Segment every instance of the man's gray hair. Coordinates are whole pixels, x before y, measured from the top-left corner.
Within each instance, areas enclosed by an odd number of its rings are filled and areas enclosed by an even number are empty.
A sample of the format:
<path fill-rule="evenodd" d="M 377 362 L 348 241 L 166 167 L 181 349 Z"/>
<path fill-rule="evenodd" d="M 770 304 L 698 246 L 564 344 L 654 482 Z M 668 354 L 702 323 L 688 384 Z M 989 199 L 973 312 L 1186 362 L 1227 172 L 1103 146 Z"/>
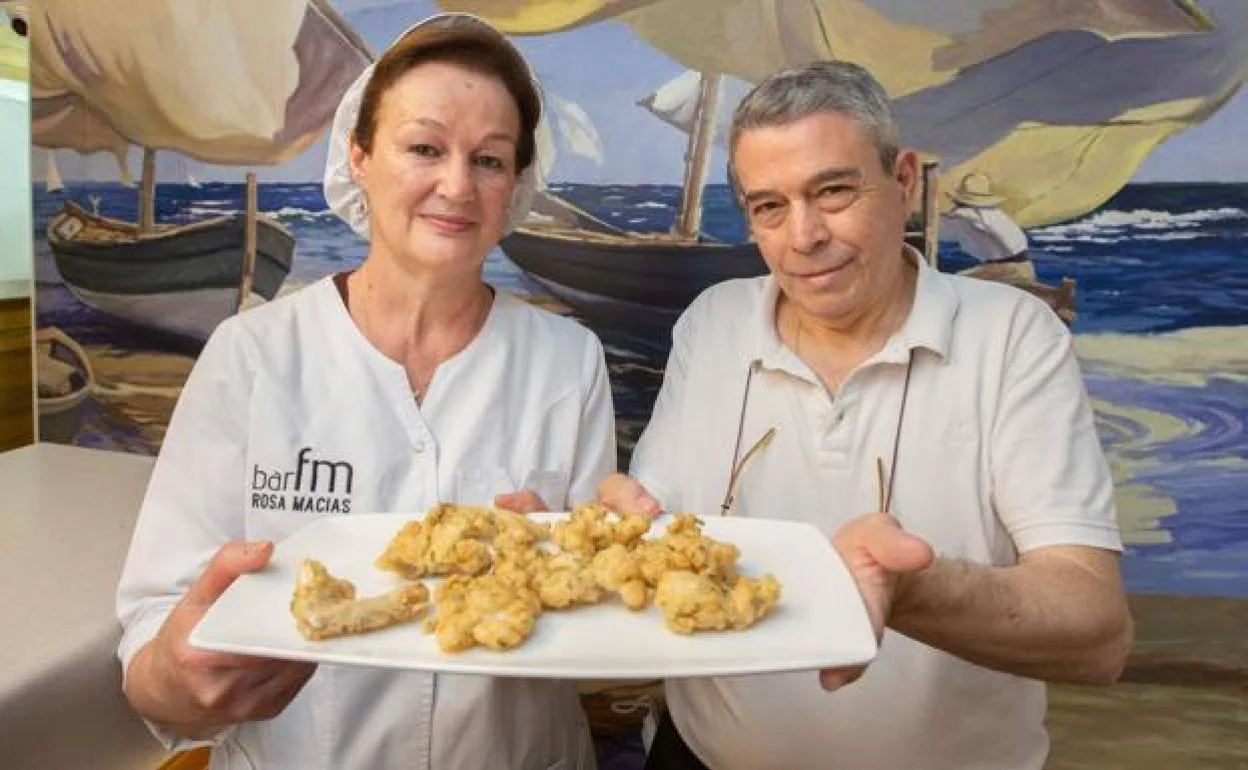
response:
<path fill-rule="evenodd" d="M 728 155 L 729 179 L 736 187 L 735 152 L 740 136 L 746 131 L 757 128 L 784 126 L 814 115 L 833 112 L 849 117 L 865 129 L 878 149 L 882 166 L 888 172 L 892 171 L 900 146 L 899 131 L 889 98 L 883 87 L 869 71 L 859 65 L 844 61 L 821 60 L 778 72 L 766 78 L 749 91 L 734 110 L 729 135 Z"/>

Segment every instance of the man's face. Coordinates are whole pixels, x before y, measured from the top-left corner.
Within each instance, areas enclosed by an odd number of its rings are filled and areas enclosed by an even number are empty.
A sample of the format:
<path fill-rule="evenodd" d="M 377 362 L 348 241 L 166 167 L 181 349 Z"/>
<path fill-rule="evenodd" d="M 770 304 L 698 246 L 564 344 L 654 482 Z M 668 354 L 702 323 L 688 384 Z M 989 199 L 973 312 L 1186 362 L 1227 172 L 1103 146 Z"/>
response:
<path fill-rule="evenodd" d="M 892 170 L 882 167 L 879 151 L 867 132 L 849 117 L 828 111 L 786 125 L 749 129 L 739 136 L 733 163 L 748 224 L 763 257 L 786 297 L 807 313 L 833 324 L 851 323 L 881 302 L 887 302 L 904 280 L 905 261 L 901 258 L 906 220 L 917 176 L 917 159 L 912 151 L 901 151 Z"/>

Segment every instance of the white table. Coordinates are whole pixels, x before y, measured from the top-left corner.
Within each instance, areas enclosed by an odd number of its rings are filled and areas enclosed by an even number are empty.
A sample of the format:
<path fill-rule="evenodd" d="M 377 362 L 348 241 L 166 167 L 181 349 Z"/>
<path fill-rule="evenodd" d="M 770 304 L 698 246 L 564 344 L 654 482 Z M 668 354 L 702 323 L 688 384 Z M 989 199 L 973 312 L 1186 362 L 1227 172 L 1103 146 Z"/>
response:
<path fill-rule="evenodd" d="M 27 279 L 8 279 L 0 278 L 0 301 L 4 300 L 22 298 L 28 298 L 32 296 L 32 282 Z"/>
<path fill-rule="evenodd" d="M 120 668 L 115 653 L 120 631 L 114 615 L 114 592 L 153 461 L 150 457 L 49 444 L 37 444 L 0 454 L 0 611 L 4 620 L 0 641 L 0 768 L 7 770 L 44 770 L 88 767 L 98 770 L 155 770 L 168 756 L 133 713 L 120 690 Z"/>

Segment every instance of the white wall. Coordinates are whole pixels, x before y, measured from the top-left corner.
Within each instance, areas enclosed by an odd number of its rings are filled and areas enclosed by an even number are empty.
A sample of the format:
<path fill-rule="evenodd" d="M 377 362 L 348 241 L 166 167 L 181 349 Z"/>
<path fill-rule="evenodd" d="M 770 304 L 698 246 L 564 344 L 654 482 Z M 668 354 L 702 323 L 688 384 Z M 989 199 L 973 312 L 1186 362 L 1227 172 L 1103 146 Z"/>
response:
<path fill-rule="evenodd" d="M 0 299 L 30 295 L 33 270 L 30 157 L 31 154 L 29 88 L 26 83 L 0 78 Z"/>

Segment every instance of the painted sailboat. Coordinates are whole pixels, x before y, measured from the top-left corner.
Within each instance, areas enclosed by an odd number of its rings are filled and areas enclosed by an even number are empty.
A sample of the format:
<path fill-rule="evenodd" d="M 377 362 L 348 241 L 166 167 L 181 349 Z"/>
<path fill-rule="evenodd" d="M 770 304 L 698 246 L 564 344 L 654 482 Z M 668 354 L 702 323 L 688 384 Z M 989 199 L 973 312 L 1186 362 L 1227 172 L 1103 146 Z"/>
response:
<path fill-rule="evenodd" d="M 158 152 L 167 152 L 212 165 L 270 166 L 286 162 L 312 145 L 329 125 L 340 96 L 373 57 L 369 49 L 326 0 L 269 0 L 259 5 L 241 0 L 132 0 L 125 14 L 100 14 L 94 4 L 77 0 L 45 0 L 30 9 L 32 131 L 35 145 L 49 150 L 71 149 L 83 154 L 105 151 L 117 157 L 122 184 L 131 184 L 128 160 L 132 148 L 143 153 L 136 222 L 102 216 L 70 200 L 48 226 L 48 242 L 64 284 L 85 306 L 143 327 L 202 343 L 222 320 L 250 303 L 274 298 L 292 267 L 296 241 L 285 225 L 258 213 L 255 174 L 250 172 L 243 212 L 186 223 L 157 223 L 155 199 Z"/>
<path fill-rule="evenodd" d="M 512 35 L 548 34 L 610 19 L 627 25 L 644 41 L 690 71 L 640 104 L 689 136 L 680 212 L 672 233 L 644 234 L 608 227 L 578 210 L 554 226 L 544 220 L 516 231 L 502 245 L 511 260 L 575 308 L 585 310 L 623 304 L 629 317 L 677 312 L 700 290 L 721 279 L 761 272 L 761 264 L 750 244 L 717 243 L 698 228 L 707 151 L 735 98 L 722 94 L 723 81 L 748 85 L 777 69 L 821 57 L 855 61 L 872 69 L 894 99 L 905 143 L 940 163 L 936 213 L 950 208 L 948 194 L 967 173 L 986 173 L 1006 199 L 1001 208 L 1023 228 L 1066 222 L 1096 209 L 1122 187 L 1157 143 L 1211 116 L 1243 82 L 1248 59 L 1248 13 L 1236 0 L 1210 0 L 1201 6 L 1186 0 L 1100 0 L 1055 6 L 1046 0 L 957 0 L 945 3 L 900 3 L 890 0 L 591 0 L 581 2 L 474 0 L 441 0 L 443 8 L 479 13 Z M 1073 314 L 1073 281 L 1054 286 L 1037 283 L 1022 287 L 1042 297 L 1068 321 Z"/>
<path fill-rule="evenodd" d="M 679 216 L 671 233 L 642 233 L 622 230 L 566 202 L 558 206 L 547 203 L 537 209 L 540 218 L 515 230 L 500 243 L 504 252 L 521 270 L 583 316 L 601 321 L 640 321 L 668 324 L 706 287 L 723 279 L 759 275 L 766 269 L 754 245 L 719 242 L 701 233 L 702 198 L 710 159 L 710 134 L 714 129 L 720 86 L 716 75 L 699 82 L 696 113 L 691 126 Z"/>

